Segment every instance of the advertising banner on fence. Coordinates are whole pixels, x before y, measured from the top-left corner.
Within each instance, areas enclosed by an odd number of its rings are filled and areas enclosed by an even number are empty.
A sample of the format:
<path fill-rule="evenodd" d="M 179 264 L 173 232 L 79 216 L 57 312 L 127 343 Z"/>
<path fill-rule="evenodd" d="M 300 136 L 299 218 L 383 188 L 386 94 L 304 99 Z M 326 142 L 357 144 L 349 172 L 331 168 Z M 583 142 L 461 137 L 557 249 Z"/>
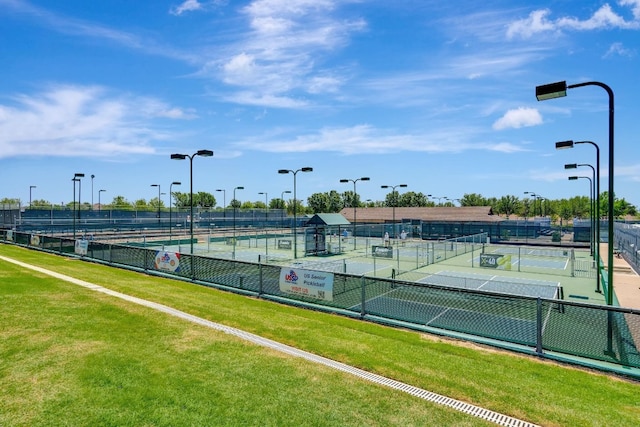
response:
<path fill-rule="evenodd" d="M 497 269 L 500 267 L 505 270 L 511 270 L 511 255 L 493 254 L 489 254 L 485 253 L 480 255 L 480 267 L 489 268 L 493 268 Z"/>
<path fill-rule="evenodd" d="M 32 234 L 30 237 L 30 245 L 33 246 L 39 246 L 40 244 L 40 238 L 38 235 Z"/>
<path fill-rule="evenodd" d="M 279 282 L 279 287 L 281 292 L 299 295 L 329 301 L 333 301 L 333 281 L 334 277 L 333 273 L 318 271 L 300 269 L 293 267 L 282 267 Z"/>
<path fill-rule="evenodd" d="M 75 241 L 74 251 L 77 255 L 81 255 L 82 256 L 87 255 L 88 249 L 88 240 L 80 239 Z"/>
<path fill-rule="evenodd" d="M 389 258 L 393 258 L 393 247 L 391 246 L 374 246 L 376 245 L 372 246 L 372 256 L 377 257 Z"/>
<path fill-rule="evenodd" d="M 155 268 L 158 270 L 173 272 L 180 272 L 180 254 L 171 252 L 161 251 L 157 251 L 155 258 Z"/>

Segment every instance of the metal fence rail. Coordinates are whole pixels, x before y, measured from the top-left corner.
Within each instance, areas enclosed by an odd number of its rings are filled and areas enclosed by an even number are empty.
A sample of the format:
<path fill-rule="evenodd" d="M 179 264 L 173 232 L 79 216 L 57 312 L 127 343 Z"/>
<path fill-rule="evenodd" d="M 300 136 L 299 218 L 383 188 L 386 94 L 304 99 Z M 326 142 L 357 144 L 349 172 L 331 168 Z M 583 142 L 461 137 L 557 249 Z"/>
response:
<path fill-rule="evenodd" d="M 155 265 L 159 250 L 92 241 L 88 241 L 85 258 L 150 273 L 168 275 L 215 287 L 220 287 L 301 306 L 307 306 L 386 323 L 395 323 L 421 330 L 443 333 L 467 334 L 470 338 L 477 337 L 490 340 L 499 346 L 519 346 L 544 357 L 550 354 L 584 358 L 588 361 L 600 361 L 620 367 L 640 368 L 640 310 L 564 301 L 560 299 L 513 295 L 434 284 L 334 272 L 332 298 L 324 300 L 288 293 L 281 290 L 279 283 L 282 267 L 269 264 L 237 261 L 192 255 L 178 255 L 180 268 L 174 272 L 161 271 Z M 14 232 L 0 231 L 0 241 L 65 255 L 73 254 L 76 242 L 72 240 Z"/>

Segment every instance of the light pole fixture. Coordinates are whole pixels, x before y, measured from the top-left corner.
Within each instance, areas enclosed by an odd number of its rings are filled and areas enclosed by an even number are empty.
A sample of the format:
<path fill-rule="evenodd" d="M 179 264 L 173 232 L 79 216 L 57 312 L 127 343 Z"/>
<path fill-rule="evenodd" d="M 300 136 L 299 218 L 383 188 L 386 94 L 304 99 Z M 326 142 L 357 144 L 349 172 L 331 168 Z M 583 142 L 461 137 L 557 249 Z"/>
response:
<path fill-rule="evenodd" d="M 161 185 L 159 184 L 152 184 L 149 186 L 153 187 L 157 187 L 158 189 L 158 194 L 157 205 L 158 203 L 157 212 L 158 224 L 160 224 L 160 207 L 161 189 Z"/>
<path fill-rule="evenodd" d="M 534 200 L 533 205 L 534 209 L 533 213 L 535 217 L 536 212 L 536 208 L 535 203 L 537 199 L 538 201 L 541 197 L 540 195 L 535 193 L 536 192 L 529 191 L 525 191 L 524 194 L 526 194 L 532 197 L 533 197 Z M 540 215 L 542 218 L 542 204 L 540 201 Z"/>
<path fill-rule="evenodd" d="M 368 177 L 363 177 L 355 179 L 340 179 L 341 183 L 353 182 L 354 191 L 353 198 L 353 206 L 354 214 L 353 221 L 353 227 L 354 251 L 356 248 L 356 230 L 357 216 L 356 218 L 357 211 L 358 199 L 356 189 L 356 183 L 359 181 L 368 181 L 371 179 Z"/>
<path fill-rule="evenodd" d="M 444 198 L 445 199 L 448 197 L 444 196 L 429 196 L 432 197 L 434 199 L 438 199 L 438 206 L 442 205 L 441 204 L 441 200 Z"/>
<path fill-rule="evenodd" d="M 172 236 L 172 207 L 173 203 L 172 199 L 173 195 L 172 188 L 173 185 L 181 185 L 181 182 L 175 181 L 170 184 L 169 199 L 169 235 L 170 239 L 169 240 L 171 246 Z"/>
<path fill-rule="evenodd" d="M 390 188 L 392 189 L 393 201 L 392 211 L 393 233 L 394 237 L 397 233 L 396 230 L 396 226 L 395 209 L 398 203 L 399 193 L 397 196 L 396 193 L 396 188 L 400 187 L 401 188 L 406 188 L 408 184 L 399 184 L 397 185 L 382 185 L 381 188 L 385 189 Z"/>
<path fill-rule="evenodd" d="M 600 154 L 599 146 L 595 143 L 591 141 L 577 141 L 570 140 L 564 141 L 556 142 L 556 149 L 565 149 L 572 148 L 576 145 L 581 144 L 591 144 L 596 150 L 596 164 L 595 190 L 595 241 L 596 243 L 595 248 L 596 250 L 594 256 L 597 264 L 598 278 L 596 291 L 600 293 L 600 273 L 601 275 L 600 266 L 600 223 L 601 219 L 600 212 Z"/>
<path fill-rule="evenodd" d="M 286 174 L 290 173 L 293 174 L 293 184 L 294 182 L 293 191 L 293 212 L 294 216 L 293 227 L 294 253 L 294 259 L 297 259 L 297 232 L 296 228 L 297 224 L 297 211 L 296 188 L 296 176 L 298 172 L 312 172 L 314 168 L 310 167 L 303 167 L 296 170 L 283 169 L 279 169 L 278 172 L 280 174 Z"/>
<path fill-rule="evenodd" d="M 32 202 L 32 191 L 34 188 L 38 188 L 34 185 L 30 185 L 29 190 L 29 208 L 31 208 Z"/>
<path fill-rule="evenodd" d="M 566 90 L 586 86 L 597 86 L 603 89 L 607 92 L 609 100 L 609 127 L 608 131 L 609 147 L 608 188 L 608 248 L 607 289 L 606 302 L 609 306 L 613 304 L 613 288 L 614 282 L 613 267 L 614 261 L 613 257 L 614 235 L 614 201 L 615 197 L 614 186 L 614 94 L 612 89 L 608 85 L 596 81 L 592 81 L 569 85 L 564 81 L 536 86 L 536 97 L 539 101 L 566 96 Z M 611 319 L 609 319 L 608 337 L 609 351 L 611 351 L 612 337 Z"/>
<path fill-rule="evenodd" d="M 591 178 L 584 176 L 569 176 L 568 179 L 571 180 L 585 179 L 589 180 L 589 184 L 590 202 L 592 206 L 593 204 L 593 182 Z M 593 234 L 592 232 L 590 237 L 591 243 L 592 249 L 594 244 L 593 239 Z M 593 209 L 591 209 L 591 224 L 593 224 Z"/>
<path fill-rule="evenodd" d="M 286 204 L 284 198 L 284 194 L 291 194 L 291 192 L 290 190 L 286 190 L 281 193 L 282 207 L 281 223 L 281 227 L 284 228 L 284 214 L 286 210 Z"/>
<path fill-rule="evenodd" d="M 261 192 L 257 193 L 260 195 L 264 194 L 265 198 L 265 229 L 268 218 L 268 196 L 267 192 Z"/>
<path fill-rule="evenodd" d="M 596 181 L 596 174 L 595 169 L 592 165 L 588 164 L 578 164 L 574 163 L 572 164 L 565 164 L 563 169 L 576 169 L 583 166 L 588 167 L 592 169 L 592 192 L 594 196 L 591 201 L 591 214 L 590 216 L 592 221 L 591 226 L 592 242 L 591 255 L 595 257 L 595 247 L 596 243 L 595 232 L 595 197 L 596 191 L 595 187 Z"/>
<path fill-rule="evenodd" d="M 225 228 L 226 226 L 226 190 L 224 189 L 217 189 L 214 191 L 219 192 L 223 192 L 223 216 L 225 224 Z"/>
<path fill-rule="evenodd" d="M 107 191 L 104 189 L 100 189 L 98 192 L 98 203 L 99 211 L 101 211 L 101 193 Z"/>
<path fill-rule="evenodd" d="M 232 200 L 233 206 L 233 257 L 231 258 L 235 259 L 236 245 L 236 207 L 238 202 L 236 199 L 236 190 L 242 190 L 245 188 L 242 186 L 238 186 L 233 189 L 233 202 Z"/>
<path fill-rule="evenodd" d="M 93 173 L 90 177 L 91 177 L 91 210 L 93 210 L 94 202 L 94 194 L 93 183 L 95 176 Z"/>
<path fill-rule="evenodd" d="M 74 184 L 73 207 L 74 208 L 73 215 L 73 236 L 75 240 L 76 232 L 76 211 L 75 213 L 76 208 L 75 197 L 76 193 L 75 188 L 75 184 L 77 181 L 79 186 L 78 197 L 78 206 L 77 219 L 80 220 L 80 210 L 81 182 L 81 178 L 85 177 L 84 173 L 75 173 L 73 179 Z"/>
<path fill-rule="evenodd" d="M 192 271 L 192 275 L 195 279 L 193 264 L 193 225 L 194 221 L 193 212 L 193 159 L 195 156 L 208 157 L 212 157 L 214 153 L 210 150 L 202 149 L 204 150 L 199 150 L 195 153 L 191 155 L 183 154 L 171 154 L 170 158 L 176 160 L 184 160 L 188 158 L 190 161 L 190 201 L 189 199 L 190 207 L 190 242 L 191 240 L 190 249 L 190 253 L 192 257 L 192 263 L 191 267 Z"/>

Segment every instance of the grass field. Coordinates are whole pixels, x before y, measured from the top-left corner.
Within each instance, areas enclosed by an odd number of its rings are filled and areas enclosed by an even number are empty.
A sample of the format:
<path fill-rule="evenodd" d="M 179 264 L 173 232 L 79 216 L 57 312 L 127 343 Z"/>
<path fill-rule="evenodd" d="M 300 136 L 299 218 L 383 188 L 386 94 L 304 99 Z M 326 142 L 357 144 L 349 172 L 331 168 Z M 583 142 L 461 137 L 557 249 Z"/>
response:
<path fill-rule="evenodd" d="M 90 425 L 94 426 L 271 425 L 309 426 L 386 425 L 488 425 L 484 421 L 311 363 L 249 344 L 225 334 L 0 261 L 0 394 L 0 426 Z M 413 332 L 286 306 L 177 281 L 167 280 L 0 244 L 0 254 L 135 296 L 158 302 L 207 319 L 244 330 L 425 389 L 545 426 L 640 425 L 639 383 Z"/>

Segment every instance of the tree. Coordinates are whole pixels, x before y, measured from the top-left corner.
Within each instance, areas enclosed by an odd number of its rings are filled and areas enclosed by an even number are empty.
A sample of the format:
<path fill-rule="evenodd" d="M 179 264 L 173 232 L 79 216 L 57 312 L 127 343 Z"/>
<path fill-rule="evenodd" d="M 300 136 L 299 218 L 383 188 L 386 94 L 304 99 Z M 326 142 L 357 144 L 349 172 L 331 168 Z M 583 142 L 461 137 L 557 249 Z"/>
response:
<path fill-rule="evenodd" d="M 322 213 L 329 212 L 329 197 L 327 193 L 315 193 L 307 198 L 307 202 L 308 206 L 312 211 L 314 213 Z"/>
<path fill-rule="evenodd" d="M 464 194 L 460 201 L 461 206 L 488 206 L 487 200 L 482 196 L 476 193 L 469 194 Z"/>
<path fill-rule="evenodd" d="M 123 196 L 115 196 L 112 201 L 110 206 L 114 209 L 119 209 L 128 210 L 132 208 L 132 204 Z"/>
<path fill-rule="evenodd" d="M 249 201 L 244 201 L 246 202 L 242 202 L 240 206 L 240 209 L 245 209 L 247 210 L 252 209 L 256 207 L 253 202 Z M 264 206 L 264 203 L 261 204 Z"/>
<path fill-rule="evenodd" d="M 199 192 L 196 194 L 194 194 L 194 200 L 195 206 L 210 208 L 216 206 L 216 200 L 212 193 L 205 192 Z"/>
<path fill-rule="evenodd" d="M 164 206 L 164 204 L 162 200 L 155 197 L 149 201 L 149 207 L 150 207 L 156 210 L 160 207 L 161 208 L 165 207 Z"/>
<path fill-rule="evenodd" d="M 420 192 L 417 193 L 412 191 L 408 191 L 399 196 L 399 204 L 396 206 L 407 207 L 424 207 L 428 206 L 429 202 L 427 196 Z"/>
<path fill-rule="evenodd" d="M 148 205 L 146 200 L 144 199 L 139 199 L 134 202 L 134 206 L 136 210 L 147 210 L 149 209 L 149 205 Z"/>
<path fill-rule="evenodd" d="M 238 209 L 241 208 L 242 205 L 240 201 L 236 199 L 232 199 L 229 204 L 229 207 L 232 208 Z"/>
<path fill-rule="evenodd" d="M 503 196 L 497 201 L 496 205 L 496 209 L 499 214 L 505 214 L 507 218 L 512 214 L 518 211 L 520 207 L 520 203 L 518 197 L 511 195 Z"/>

